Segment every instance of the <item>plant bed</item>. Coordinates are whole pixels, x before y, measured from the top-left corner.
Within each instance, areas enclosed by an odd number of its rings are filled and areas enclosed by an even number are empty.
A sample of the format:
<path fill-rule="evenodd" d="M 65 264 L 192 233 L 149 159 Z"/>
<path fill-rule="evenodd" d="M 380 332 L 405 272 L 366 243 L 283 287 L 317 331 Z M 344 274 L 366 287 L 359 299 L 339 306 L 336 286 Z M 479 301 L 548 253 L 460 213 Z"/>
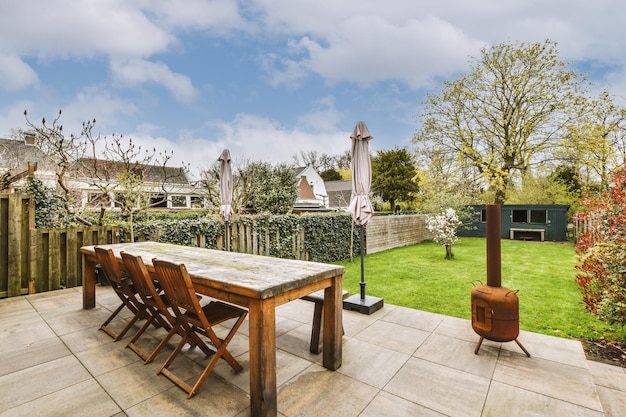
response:
<path fill-rule="evenodd" d="M 613 340 L 607 340 L 602 338 L 598 340 L 583 339 L 581 340 L 587 359 L 603 363 L 622 367 L 626 368 L 626 347 L 620 342 Z"/>

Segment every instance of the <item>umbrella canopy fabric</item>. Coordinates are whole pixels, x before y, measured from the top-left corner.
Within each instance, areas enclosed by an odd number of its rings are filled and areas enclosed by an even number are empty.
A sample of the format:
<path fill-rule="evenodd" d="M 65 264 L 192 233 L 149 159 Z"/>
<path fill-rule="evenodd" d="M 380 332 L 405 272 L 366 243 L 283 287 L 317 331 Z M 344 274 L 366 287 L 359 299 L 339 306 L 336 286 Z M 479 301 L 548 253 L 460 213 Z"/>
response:
<path fill-rule="evenodd" d="M 225 221 L 229 221 L 233 214 L 232 203 L 232 176 L 230 151 L 225 148 L 218 159 L 220 163 L 220 210 L 219 214 Z"/>
<path fill-rule="evenodd" d="M 371 185 L 371 179 L 372 173 L 368 142 L 373 138 L 364 122 L 358 122 L 355 127 L 351 136 L 352 144 L 351 152 L 352 164 L 352 191 L 353 197 L 348 209 L 357 225 L 366 225 L 375 213 L 369 198 L 369 193 Z"/>

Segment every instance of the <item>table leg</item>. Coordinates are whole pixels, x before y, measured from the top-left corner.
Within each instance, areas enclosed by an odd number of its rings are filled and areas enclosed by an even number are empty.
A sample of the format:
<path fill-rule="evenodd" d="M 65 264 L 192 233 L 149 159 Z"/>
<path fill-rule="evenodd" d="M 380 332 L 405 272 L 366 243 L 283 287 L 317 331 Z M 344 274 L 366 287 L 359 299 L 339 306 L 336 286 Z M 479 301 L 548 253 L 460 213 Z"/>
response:
<path fill-rule="evenodd" d="M 249 305 L 249 349 L 250 385 L 251 417 L 268 417 L 277 415 L 277 392 L 276 367 L 275 320 L 275 303 L 273 298 L 262 300 L 252 300 Z"/>
<path fill-rule="evenodd" d="M 95 307 L 95 267 L 96 263 L 94 259 L 89 256 L 82 254 L 82 275 L 83 297 L 83 309 L 90 309 Z"/>
<path fill-rule="evenodd" d="M 341 366 L 342 362 L 342 307 L 343 303 L 342 284 L 342 276 L 332 277 L 333 284 L 329 287 L 325 289 L 324 298 L 323 321 L 323 366 L 328 369 L 335 370 Z"/>

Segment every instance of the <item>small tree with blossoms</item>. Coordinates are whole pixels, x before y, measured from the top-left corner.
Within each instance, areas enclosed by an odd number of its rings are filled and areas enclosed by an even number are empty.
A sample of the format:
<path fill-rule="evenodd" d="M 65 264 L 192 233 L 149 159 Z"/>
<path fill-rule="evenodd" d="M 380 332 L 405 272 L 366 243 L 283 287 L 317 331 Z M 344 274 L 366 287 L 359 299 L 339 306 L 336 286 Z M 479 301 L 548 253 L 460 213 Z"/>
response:
<path fill-rule="evenodd" d="M 586 232 L 581 235 L 576 245 L 578 260 L 576 279 L 582 293 L 584 302 L 587 308 L 591 313 L 612 323 L 626 325 L 626 166 L 613 176 L 613 185 L 608 192 L 598 197 L 587 197 L 581 200 L 584 210 L 575 214 L 573 219 L 579 222 L 584 222 L 587 226 Z"/>
<path fill-rule="evenodd" d="M 447 208 L 438 214 L 426 216 L 426 225 L 428 230 L 434 235 L 433 240 L 446 248 L 446 259 L 451 259 L 453 256 L 452 245 L 458 241 L 456 234 L 461 222 L 458 217 L 455 210 L 451 208 Z"/>

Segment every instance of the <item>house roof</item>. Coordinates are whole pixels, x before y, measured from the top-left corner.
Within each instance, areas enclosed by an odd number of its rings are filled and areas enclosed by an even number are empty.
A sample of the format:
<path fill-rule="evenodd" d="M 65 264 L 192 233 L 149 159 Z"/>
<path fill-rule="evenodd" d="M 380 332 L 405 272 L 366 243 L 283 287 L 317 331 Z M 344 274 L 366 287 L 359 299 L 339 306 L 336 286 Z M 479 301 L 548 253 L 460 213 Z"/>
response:
<path fill-rule="evenodd" d="M 170 184 L 189 184 L 189 181 L 183 168 L 177 167 L 165 167 L 156 165 L 136 164 L 132 167 L 142 172 L 144 182 L 159 183 L 164 182 Z M 104 160 L 89 158 L 82 158 L 77 161 L 76 170 L 87 177 L 90 169 L 93 170 L 95 164 L 96 170 L 102 173 L 106 173 L 108 178 L 115 179 L 121 174 L 127 171 L 127 167 L 124 162 Z"/>
<path fill-rule="evenodd" d="M 37 163 L 39 170 L 54 170 L 54 162 L 36 146 L 26 143 L 22 140 L 6 139 L 0 138 L 0 166 L 2 169 L 11 170 L 18 168 L 24 168 L 29 163 Z"/>
<path fill-rule="evenodd" d="M 351 199 L 352 193 L 352 180 L 340 180 L 338 181 L 328 181 L 324 182 L 325 187 L 328 194 L 329 202 L 329 207 L 348 207 Z"/>

